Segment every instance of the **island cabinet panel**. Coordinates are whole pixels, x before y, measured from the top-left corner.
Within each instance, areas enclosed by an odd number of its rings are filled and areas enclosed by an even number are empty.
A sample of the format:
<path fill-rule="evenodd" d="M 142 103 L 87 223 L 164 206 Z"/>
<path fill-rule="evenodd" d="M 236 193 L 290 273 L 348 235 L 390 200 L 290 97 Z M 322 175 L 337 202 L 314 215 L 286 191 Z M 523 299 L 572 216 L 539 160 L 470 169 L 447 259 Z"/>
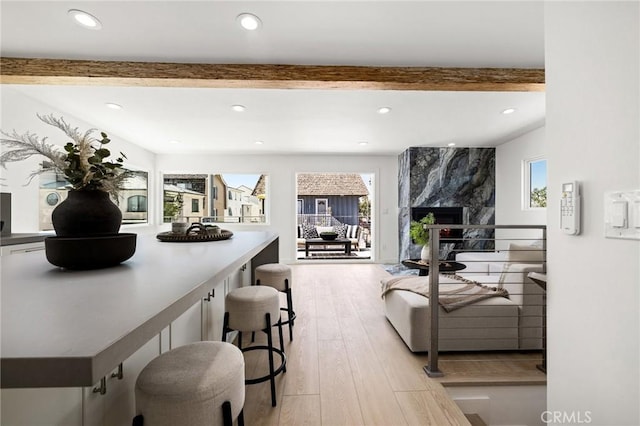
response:
<path fill-rule="evenodd" d="M 101 422 L 97 422 L 98 425 L 131 425 L 133 417 L 137 414 L 135 411 L 135 383 L 141 371 L 149 362 L 160 354 L 160 337 L 156 336 L 123 362 L 122 375 L 119 374 L 119 370 L 117 367 L 107 379 L 106 394 L 101 396 L 103 397 L 103 408 L 104 410 Z M 89 418 L 85 424 L 91 424 Z"/>
<path fill-rule="evenodd" d="M 1 419 L 0 423 L 4 426 L 23 425 L 53 425 L 78 426 L 83 425 L 83 388 L 20 388 L 18 389 L 0 389 L 1 407 Z"/>
<path fill-rule="evenodd" d="M 203 301 L 203 315 L 202 319 L 203 323 L 203 336 L 202 340 L 218 341 L 221 340 L 224 312 L 224 301 L 229 278 L 215 286 Z"/>
<path fill-rule="evenodd" d="M 203 335 L 202 340 L 214 340 L 218 341 L 222 339 L 222 331 L 225 308 L 224 300 L 228 292 L 239 287 L 250 285 L 251 273 L 247 265 L 244 265 L 234 272 L 222 282 L 217 285 L 212 287 L 212 289 L 203 300 L 203 327 L 202 325 Z"/>
<path fill-rule="evenodd" d="M 203 305 L 202 301 L 199 301 L 194 304 L 175 320 L 170 324 L 170 347 L 171 349 L 191 343 L 202 340 L 202 313 Z"/>

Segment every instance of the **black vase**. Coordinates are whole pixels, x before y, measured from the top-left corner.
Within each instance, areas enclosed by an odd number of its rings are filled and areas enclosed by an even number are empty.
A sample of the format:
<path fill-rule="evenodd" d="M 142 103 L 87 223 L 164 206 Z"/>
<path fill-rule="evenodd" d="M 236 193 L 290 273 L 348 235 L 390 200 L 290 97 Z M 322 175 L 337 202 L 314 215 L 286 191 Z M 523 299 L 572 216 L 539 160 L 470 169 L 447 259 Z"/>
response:
<path fill-rule="evenodd" d="M 97 236 L 102 235 L 117 234 L 120 228 L 122 218 L 122 214 L 119 208 L 111 199 L 107 192 L 96 190 L 70 190 L 67 198 L 52 211 L 52 223 L 57 236 L 65 237 Z"/>

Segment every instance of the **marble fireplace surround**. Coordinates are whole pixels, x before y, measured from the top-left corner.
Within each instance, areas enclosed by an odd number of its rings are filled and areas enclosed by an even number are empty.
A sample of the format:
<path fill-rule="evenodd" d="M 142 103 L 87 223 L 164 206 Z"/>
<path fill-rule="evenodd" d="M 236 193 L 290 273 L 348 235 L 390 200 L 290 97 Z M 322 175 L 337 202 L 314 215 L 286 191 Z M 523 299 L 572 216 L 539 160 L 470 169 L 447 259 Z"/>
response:
<path fill-rule="evenodd" d="M 399 246 L 400 260 L 419 257 L 421 246 L 412 243 L 409 234 L 409 224 L 414 214 L 422 214 L 425 210 L 415 209 L 421 208 L 452 207 L 462 208 L 462 224 L 495 224 L 495 148 L 443 148 L 411 147 L 399 155 Z M 440 247 L 443 258 L 454 249 L 472 250 L 477 249 L 493 249 L 493 242 L 476 240 L 444 244 Z M 462 237 L 466 239 L 471 238 L 493 238 L 493 230 L 464 230 Z"/>

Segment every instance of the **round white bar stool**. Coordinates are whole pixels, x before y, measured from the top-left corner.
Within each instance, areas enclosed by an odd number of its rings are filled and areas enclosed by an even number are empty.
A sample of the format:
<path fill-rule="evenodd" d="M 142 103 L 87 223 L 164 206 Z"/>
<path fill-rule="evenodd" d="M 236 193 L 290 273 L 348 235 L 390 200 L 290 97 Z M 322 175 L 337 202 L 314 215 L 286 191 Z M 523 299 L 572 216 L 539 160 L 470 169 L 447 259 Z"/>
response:
<path fill-rule="evenodd" d="M 232 344 L 224 342 L 204 341 L 178 347 L 162 354 L 147 364 L 136 379 L 135 392 L 136 409 L 139 414 L 134 418 L 133 425 L 156 426 L 172 426 L 180 424 L 194 426 L 231 426 L 236 418 L 239 426 L 244 426 L 243 409 L 245 398 L 245 367 L 242 352 Z"/>
<path fill-rule="evenodd" d="M 238 347 L 244 352 L 256 350 L 267 350 L 269 361 L 269 374 L 257 378 L 245 379 L 245 384 L 255 384 L 269 380 L 271 387 L 272 406 L 276 406 L 275 376 L 286 371 L 286 356 L 283 349 L 282 327 L 279 323 L 280 311 L 279 292 L 273 288 L 264 286 L 252 286 L 238 288 L 230 291 L 225 298 L 225 313 L 222 334 L 223 341 L 225 341 L 228 333 L 235 330 L 239 332 L 238 341 Z M 263 331 L 267 336 L 267 345 L 259 345 L 242 348 L 242 332 L 254 332 Z M 272 327 L 278 324 L 280 344 L 280 349 L 275 348 L 273 344 Z M 274 353 L 279 354 L 281 362 L 278 367 L 274 367 Z"/>
<path fill-rule="evenodd" d="M 284 321 L 280 320 L 281 325 L 288 324 L 290 341 L 293 339 L 293 328 L 296 315 L 293 308 L 292 295 L 292 271 L 290 267 L 286 265 L 277 263 L 270 263 L 257 266 L 255 272 L 256 285 L 270 286 L 281 292 L 286 293 L 287 307 L 280 310 L 287 312 L 287 320 Z"/>

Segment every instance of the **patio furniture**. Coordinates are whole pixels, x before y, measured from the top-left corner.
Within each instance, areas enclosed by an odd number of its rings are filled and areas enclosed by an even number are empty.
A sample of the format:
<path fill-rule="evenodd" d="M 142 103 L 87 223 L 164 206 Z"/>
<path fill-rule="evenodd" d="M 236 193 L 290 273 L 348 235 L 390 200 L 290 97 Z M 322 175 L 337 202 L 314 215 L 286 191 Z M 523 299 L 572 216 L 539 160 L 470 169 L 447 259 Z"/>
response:
<path fill-rule="evenodd" d="M 336 249 L 336 247 L 341 246 L 344 251 L 345 255 L 350 255 L 352 242 L 348 239 L 337 239 L 329 241 L 318 238 L 312 239 L 306 239 L 304 244 L 305 246 L 305 256 L 309 256 L 310 247 L 323 247 L 319 250 L 327 251 Z"/>

